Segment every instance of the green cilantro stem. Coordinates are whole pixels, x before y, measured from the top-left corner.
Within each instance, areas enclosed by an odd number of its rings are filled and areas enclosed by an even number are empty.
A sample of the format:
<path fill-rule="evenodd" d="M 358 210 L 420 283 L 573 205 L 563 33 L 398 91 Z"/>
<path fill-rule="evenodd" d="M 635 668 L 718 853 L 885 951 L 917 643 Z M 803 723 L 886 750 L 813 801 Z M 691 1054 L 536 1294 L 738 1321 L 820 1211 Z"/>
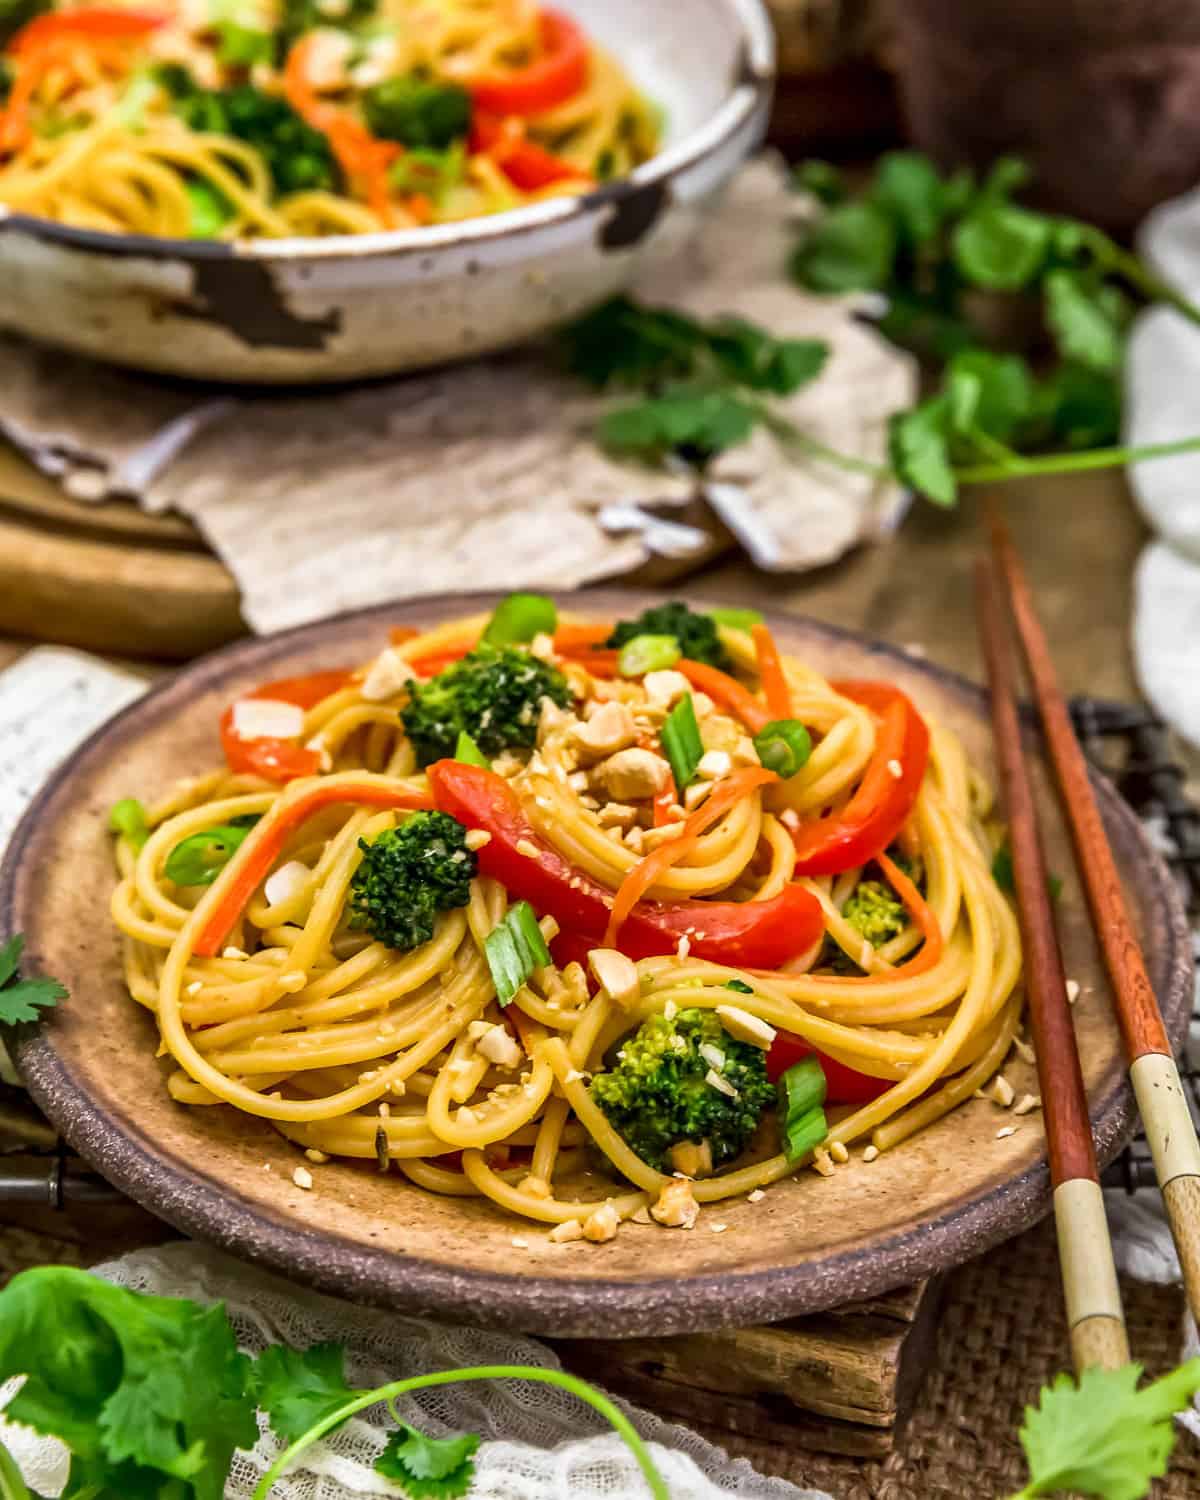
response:
<path fill-rule="evenodd" d="M 656 1467 L 645 1444 L 630 1422 L 611 1400 L 584 1381 L 564 1372 L 537 1367 L 497 1365 L 436 1372 L 391 1383 L 359 1395 L 318 1422 L 279 1456 L 256 1486 L 252 1500 L 268 1500 L 273 1486 L 292 1462 L 323 1436 L 360 1411 L 382 1402 L 391 1402 L 402 1395 L 419 1390 L 470 1381 L 509 1379 L 525 1380 L 554 1386 L 566 1391 L 592 1407 L 607 1420 L 628 1446 L 646 1479 L 653 1500 L 670 1500 L 666 1485 Z"/>
<path fill-rule="evenodd" d="M 1113 271 L 1141 291 L 1148 301 L 1164 303 L 1172 307 L 1191 322 L 1200 325 L 1200 310 L 1168 282 L 1164 281 L 1144 262 L 1136 255 L 1109 241 L 1104 250 L 1104 258 Z"/>
<path fill-rule="evenodd" d="M 750 401 L 762 421 L 779 440 L 812 457 L 820 459 L 844 470 L 864 474 L 880 482 L 895 477 L 889 466 L 851 455 L 829 447 L 800 429 L 762 402 Z"/>
<path fill-rule="evenodd" d="M 1006 463 L 972 465 L 955 469 L 955 476 L 961 483 L 986 483 L 1021 477 L 1079 472 L 1126 465 L 1131 463 L 1200 450 L 1200 435 L 1178 441 L 1132 447 L 1117 446 L 1072 453 L 1061 453 L 1029 458 L 1015 457 Z"/>
<path fill-rule="evenodd" d="M 22 1474 L 8 1449 L 0 1441 L 0 1500 L 30 1500 L 30 1493 L 24 1482 Z"/>

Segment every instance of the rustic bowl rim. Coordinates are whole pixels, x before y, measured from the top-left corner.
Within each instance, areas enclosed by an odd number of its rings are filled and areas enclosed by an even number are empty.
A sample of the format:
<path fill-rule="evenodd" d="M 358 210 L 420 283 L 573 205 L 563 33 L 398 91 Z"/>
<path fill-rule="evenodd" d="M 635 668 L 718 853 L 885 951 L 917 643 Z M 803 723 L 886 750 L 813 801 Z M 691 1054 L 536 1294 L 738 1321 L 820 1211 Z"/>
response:
<path fill-rule="evenodd" d="M 669 1275 L 636 1282 L 595 1275 L 545 1280 L 534 1273 L 481 1271 L 393 1253 L 278 1219 L 176 1164 L 155 1157 L 75 1086 L 48 1034 L 29 1023 L 11 1031 L 14 1057 L 33 1098 L 70 1142 L 119 1189 L 184 1232 L 334 1295 L 540 1335 L 632 1337 L 744 1326 L 826 1309 L 840 1300 L 829 1291 L 849 1284 L 857 1301 L 956 1265 L 1033 1225 L 1050 1205 L 1050 1178 L 1045 1158 L 911 1231 L 805 1264 L 688 1274 L 684 1289 Z M 279 644 L 307 639 L 319 650 L 322 632 L 359 621 L 394 622 L 397 609 L 418 606 L 434 620 L 492 604 L 503 595 L 495 591 L 395 600 L 233 643 L 177 671 L 101 726 L 43 786 L 15 830 L 0 868 L 0 932 L 13 933 L 19 871 L 44 812 L 80 758 L 90 758 L 173 698 L 182 703 L 230 670 L 269 664 Z M 1172 1040 L 1178 1043 L 1191 1008 L 1194 973 L 1190 928 L 1178 885 L 1132 809 L 1102 775 L 1089 770 L 1102 812 L 1130 834 L 1140 853 L 1144 905 L 1157 914 L 1167 992 L 1158 996 Z M 906 672 L 926 676 L 975 714 L 986 715 L 985 691 L 963 675 L 858 631 L 796 613 L 766 611 L 782 632 L 791 624 L 817 638 L 857 645 Z M 1131 1131 L 1137 1109 L 1124 1070 L 1102 1096 L 1091 1098 L 1092 1130 L 1101 1167 L 1113 1159 Z M 554 592 L 571 607 L 609 607 L 621 598 L 640 608 L 664 593 L 604 587 Z"/>
<path fill-rule="evenodd" d="M 620 179 L 578 195 L 557 197 L 496 214 L 441 225 L 421 226 L 357 235 L 248 240 L 231 242 L 125 234 L 74 227 L 36 216 L 0 209 L 0 246 L 6 230 L 26 233 L 40 241 L 77 250 L 120 257 L 195 262 L 237 260 L 273 265 L 319 262 L 354 262 L 397 255 L 421 255 L 515 239 L 582 220 L 609 204 L 616 206 L 643 194 L 654 196 L 665 193 L 673 180 L 732 140 L 752 119 L 773 86 L 775 75 L 775 37 L 765 0 L 720 0 L 741 27 L 741 69 L 718 110 L 709 120 Z"/>

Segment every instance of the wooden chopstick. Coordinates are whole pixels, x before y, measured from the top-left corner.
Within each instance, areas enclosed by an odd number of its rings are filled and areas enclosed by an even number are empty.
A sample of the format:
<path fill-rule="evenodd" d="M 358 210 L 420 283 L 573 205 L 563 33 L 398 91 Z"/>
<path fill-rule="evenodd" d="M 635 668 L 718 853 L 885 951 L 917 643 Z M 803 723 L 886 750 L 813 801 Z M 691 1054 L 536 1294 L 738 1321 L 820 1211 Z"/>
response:
<path fill-rule="evenodd" d="M 1009 824 L 1016 900 L 1024 950 L 1024 971 L 1045 1123 L 1062 1278 L 1073 1361 L 1077 1374 L 1090 1365 L 1114 1368 L 1129 1362 L 1128 1341 L 1091 1132 L 1088 1106 L 1068 999 L 1061 952 L 1052 909 L 1031 779 L 1022 742 L 1016 695 L 1016 670 L 1007 621 L 1002 612 L 992 569 L 984 558 L 977 565 L 976 598 L 979 628 L 990 684 L 993 732 L 1000 786 Z"/>
<path fill-rule="evenodd" d="M 1131 918 L 1089 778 L 1086 761 L 1078 744 L 1020 558 L 1002 521 L 992 519 L 992 552 L 1006 586 L 1058 785 L 1072 833 L 1079 868 L 1114 994 L 1129 1070 L 1179 1257 L 1188 1302 L 1194 1318 L 1200 1321 L 1200 1143 Z"/>

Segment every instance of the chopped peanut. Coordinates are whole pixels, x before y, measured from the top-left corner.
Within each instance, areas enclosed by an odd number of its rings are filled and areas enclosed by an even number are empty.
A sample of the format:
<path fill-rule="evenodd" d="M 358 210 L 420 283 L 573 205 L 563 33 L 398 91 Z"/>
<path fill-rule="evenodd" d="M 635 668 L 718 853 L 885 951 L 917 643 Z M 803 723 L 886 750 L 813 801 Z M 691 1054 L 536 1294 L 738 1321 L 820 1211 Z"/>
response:
<path fill-rule="evenodd" d="M 631 828 L 637 817 L 637 810 L 630 805 L 617 802 L 610 802 L 601 807 L 597 816 L 599 822 L 602 827 L 616 827 L 624 831 Z"/>
<path fill-rule="evenodd" d="M 715 1010 L 727 1033 L 735 1039 L 750 1043 L 765 1050 L 769 1049 L 776 1037 L 776 1030 L 769 1023 L 739 1007 L 727 1005 L 718 1005 Z"/>
<path fill-rule="evenodd" d="M 650 1211 L 654 1220 L 663 1226 L 693 1229 L 699 1214 L 699 1206 L 694 1196 L 690 1180 L 686 1178 L 675 1178 L 666 1184 Z"/>
<path fill-rule="evenodd" d="M 640 998 L 640 980 L 636 964 L 627 956 L 614 949 L 598 948 L 588 952 L 588 964 L 597 982 L 618 1006 L 630 1006 Z"/>
<path fill-rule="evenodd" d="M 573 1218 L 557 1224 L 548 1234 L 548 1239 L 553 1243 L 559 1244 L 581 1240 L 584 1236 L 584 1228 L 579 1219 Z"/>
<path fill-rule="evenodd" d="M 673 669 L 648 672 L 643 679 L 643 686 L 650 704 L 655 706 L 668 707 L 691 690 L 687 677 Z"/>
<path fill-rule="evenodd" d="M 603 705 L 584 722 L 576 725 L 572 732 L 572 739 L 577 748 L 590 760 L 601 760 L 634 745 L 637 738 L 637 732 L 630 709 L 620 702 L 611 702 Z"/>
<path fill-rule="evenodd" d="M 497 1024 L 490 1027 L 476 1042 L 476 1050 L 482 1056 L 499 1067 L 506 1069 L 514 1069 L 525 1061 L 525 1053 L 519 1044 L 503 1024 Z"/>
<path fill-rule="evenodd" d="M 583 1223 L 583 1237 L 598 1244 L 615 1239 L 620 1221 L 617 1212 L 611 1203 L 606 1201 L 597 1207 Z"/>
<path fill-rule="evenodd" d="M 711 1175 L 713 1168 L 711 1144 L 707 1140 L 699 1142 L 682 1141 L 672 1147 L 669 1154 L 673 1168 L 688 1178 L 693 1179 Z"/>
<path fill-rule="evenodd" d="M 708 780 L 715 780 L 730 774 L 733 766 L 733 761 L 729 752 L 723 750 L 715 749 L 706 751 L 698 763 L 696 768 L 698 777 Z"/>
<path fill-rule="evenodd" d="M 635 801 L 654 797 L 666 787 L 672 774 L 666 759 L 646 749 L 634 747 L 620 750 L 602 763 L 599 772 L 612 799 L 623 802 Z"/>

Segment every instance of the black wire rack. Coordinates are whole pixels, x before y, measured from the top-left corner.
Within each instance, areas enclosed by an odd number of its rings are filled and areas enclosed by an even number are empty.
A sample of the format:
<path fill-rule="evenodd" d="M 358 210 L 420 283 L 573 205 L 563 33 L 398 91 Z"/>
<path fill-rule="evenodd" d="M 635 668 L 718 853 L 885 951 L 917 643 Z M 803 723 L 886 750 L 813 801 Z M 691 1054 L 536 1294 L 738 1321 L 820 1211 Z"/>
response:
<path fill-rule="evenodd" d="M 1069 704 L 1077 733 L 1090 761 L 1111 780 L 1128 803 L 1141 816 L 1178 879 L 1192 914 L 1200 928 L 1200 809 L 1187 799 L 1185 770 L 1173 759 L 1167 726 L 1144 706 L 1079 697 Z M 34 1114 L 21 1092 L 0 1086 L 0 1202 L 26 1201 L 58 1206 L 116 1199 L 119 1195 L 75 1157 Z M 1104 1173 L 1104 1185 L 1134 1191 L 1154 1185 L 1154 1171 L 1147 1142 L 1140 1135 Z M 1191 1094 L 1194 1112 L 1200 1119 L 1200 1066 L 1194 1066 L 1185 1051 L 1180 1067 Z"/>

